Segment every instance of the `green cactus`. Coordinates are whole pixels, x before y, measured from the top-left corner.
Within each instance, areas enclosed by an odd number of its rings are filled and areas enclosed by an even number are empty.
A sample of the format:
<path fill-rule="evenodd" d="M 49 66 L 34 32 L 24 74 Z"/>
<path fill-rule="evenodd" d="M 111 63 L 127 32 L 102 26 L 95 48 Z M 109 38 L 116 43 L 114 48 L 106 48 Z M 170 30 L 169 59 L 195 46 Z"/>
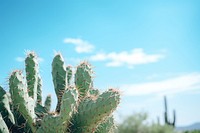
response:
<path fill-rule="evenodd" d="M 66 68 L 67 74 L 67 81 L 68 85 L 70 85 L 72 80 L 72 67 L 71 66 L 67 66 Z"/>
<path fill-rule="evenodd" d="M 37 98 L 37 94 L 38 80 L 38 69 L 39 71 L 37 57 L 35 53 L 33 52 L 28 52 L 26 59 L 25 58 L 25 62 L 26 68 L 25 66 L 26 73 L 27 87 L 29 96 L 33 98 L 33 99 L 35 102 Z"/>
<path fill-rule="evenodd" d="M 109 89 L 109 90 L 103 93 L 98 96 L 92 97 L 88 97 L 81 101 L 78 107 L 78 111 L 73 118 L 72 123 L 73 123 L 72 128 L 73 133 L 77 133 L 84 132 L 82 133 L 89 132 L 87 133 L 93 132 L 96 130 L 97 126 L 98 125 L 106 119 L 116 108 L 119 102 L 119 96 L 120 98 L 119 92 L 113 89 Z"/>
<path fill-rule="evenodd" d="M 11 111 L 9 101 L 10 103 L 9 97 L 4 89 L 0 86 L 0 108 L 1 112 L 0 112 L 2 116 L 3 117 L 5 122 L 7 125 L 11 125 L 15 124 L 15 121 L 13 113 Z"/>
<path fill-rule="evenodd" d="M 40 104 L 42 103 L 42 81 L 40 76 L 38 76 L 38 80 L 37 89 L 37 103 Z"/>
<path fill-rule="evenodd" d="M 110 117 L 106 119 L 108 120 L 106 120 L 100 124 L 98 126 L 96 131 L 94 132 L 97 133 L 113 133 L 116 127 L 114 125 L 114 120 L 113 116 Z"/>
<path fill-rule="evenodd" d="M 9 78 L 9 92 L 4 91 L 4 89 L 0 86 L 0 132 L 7 133 L 9 132 L 14 133 L 16 132 L 21 133 L 45 133 L 43 132 L 52 133 L 58 132 L 61 133 L 103 133 L 107 132 L 110 133 L 114 131 L 114 122 L 113 118 L 112 113 L 117 107 L 120 101 L 120 94 L 118 90 L 113 89 L 100 93 L 99 90 L 93 88 L 92 74 L 93 74 L 91 65 L 86 62 L 82 62 L 77 66 L 75 75 L 74 76 L 74 85 L 72 80 L 73 75 L 72 66 L 65 66 L 64 60 L 61 54 L 56 54 L 53 60 L 52 65 L 52 72 L 53 82 L 58 102 L 55 111 L 51 112 L 51 95 L 48 95 L 45 101 L 43 106 L 42 101 L 42 80 L 39 74 L 39 68 L 37 59 L 37 55 L 33 52 L 29 52 L 25 60 L 26 68 L 25 66 L 26 78 L 23 75 L 22 71 L 16 70 L 12 72 Z"/>
<path fill-rule="evenodd" d="M 23 78 L 22 72 L 17 70 L 17 71 L 12 72 L 12 73 L 9 80 L 10 93 L 11 95 L 13 105 L 13 109 L 19 111 L 20 114 L 26 119 L 28 124 L 33 132 L 34 130 L 35 132 L 35 128 L 33 124 L 36 120 L 36 116 L 34 112 L 34 107 L 35 102 L 34 102 L 33 98 L 29 97 L 27 89 L 26 89 L 27 87 L 25 83 L 24 76 Z"/>
<path fill-rule="evenodd" d="M 51 104 L 52 98 L 51 100 L 51 95 L 48 95 L 46 98 L 45 102 L 44 103 L 44 107 L 47 111 L 48 112 L 49 112 L 51 108 Z"/>
<path fill-rule="evenodd" d="M 51 133 L 55 133 L 55 131 L 61 133 L 65 132 L 68 125 L 69 125 L 70 119 L 72 117 L 72 113 L 77 105 L 78 99 L 78 93 L 75 88 L 71 88 L 66 90 L 62 97 L 62 100 L 60 108 L 60 114 L 48 115 L 45 116 L 41 123 L 41 127 L 37 130 L 38 133 L 42 133 L 46 132 Z"/>
<path fill-rule="evenodd" d="M 52 64 L 52 74 L 54 86 L 58 101 L 56 109 L 57 112 L 61 111 L 60 110 L 60 108 L 62 96 L 65 90 L 66 90 L 67 84 L 67 74 L 65 65 L 64 60 L 61 54 L 57 54 L 54 58 Z"/>
<path fill-rule="evenodd" d="M 75 75 L 75 84 L 77 88 L 78 89 L 80 94 L 80 98 L 84 98 L 87 94 L 88 96 L 88 93 L 91 87 L 92 83 L 92 76 L 91 76 L 93 72 L 92 73 L 91 66 L 91 65 L 86 62 L 82 62 L 77 68 Z"/>
<path fill-rule="evenodd" d="M 174 109 L 173 111 L 173 121 L 170 121 L 168 117 L 168 112 L 167 103 L 167 99 L 165 95 L 164 98 L 164 105 L 165 109 L 164 116 L 165 124 L 175 127 L 176 117 L 176 113 Z"/>
<path fill-rule="evenodd" d="M 7 126 L 3 119 L 1 113 L 0 115 L 0 132 L 3 133 L 9 133 L 8 127 Z"/>

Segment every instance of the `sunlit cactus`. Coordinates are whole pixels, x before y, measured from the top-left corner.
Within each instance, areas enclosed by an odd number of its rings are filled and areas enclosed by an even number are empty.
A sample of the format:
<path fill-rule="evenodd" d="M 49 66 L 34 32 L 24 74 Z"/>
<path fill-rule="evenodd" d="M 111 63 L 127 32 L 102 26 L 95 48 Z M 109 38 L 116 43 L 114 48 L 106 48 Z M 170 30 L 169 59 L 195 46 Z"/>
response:
<path fill-rule="evenodd" d="M 56 54 L 52 63 L 52 74 L 54 87 L 58 102 L 55 111 L 52 111 L 51 106 L 51 95 L 48 95 L 45 100 L 44 104 L 42 104 L 42 80 L 39 73 L 38 56 L 33 52 L 28 52 L 25 61 L 25 70 L 26 76 L 24 76 L 23 71 L 16 70 L 11 73 L 9 77 L 9 91 L 7 92 L 0 86 L 0 132 L 5 133 L 49 133 L 56 133 L 54 132 L 63 133 L 100 133 L 113 132 L 115 127 L 112 113 L 117 107 L 120 101 L 120 94 L 118 90 L 111 88 L 101 94 L 98 90 L 93 88 L 93 84 L 92 73 L 93 75 L 92 66 L 86 62 L 81 62 L 77 67 L 73 77 L 73 67 L 65 65 L 64 59 L 60 53 Z"/>

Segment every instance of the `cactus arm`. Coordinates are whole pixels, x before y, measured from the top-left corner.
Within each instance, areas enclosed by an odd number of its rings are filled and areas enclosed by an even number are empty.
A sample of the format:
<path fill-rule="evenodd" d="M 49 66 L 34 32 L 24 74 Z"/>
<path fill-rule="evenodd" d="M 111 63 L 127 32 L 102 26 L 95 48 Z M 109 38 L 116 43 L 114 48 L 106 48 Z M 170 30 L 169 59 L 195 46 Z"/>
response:
<path fill-rule="evenodd" d="M 51 100 L 51 95 L 48 95 L 45 100 L 44 107 L 45 108 L 47 112 L 49 112 L 51 108 L 51 104 L 52 98 Z"/>
<path fill-rule="evenodd" d="M 38 76 L 38 80 L 37 89 L 37 102 L 38 104 L 42 104 L 42 80 L 40 76 Z"/>
<path fill-rule="evenodd" d="M 36 104 L 38 105 L 35 107 L 35 114 L 36 114 L 38 118 L 43 118 L 46 114 L 47 116 L 48 112 L 47 109 L 40 104 Z"/>
<path fill-rule="evenodd" d="M 111 117 L 110 117 L 105 121 L 98 125 L 97 129 L 96 129 L 95 133 L 113 133 L 115 128 L 114 121 L 114 119 L 112 115 Z"/>
<path fill-rule="evenodd" d="M 173 122 L 172 123 L 173 127 L 175 127 L 176 117 L 176 112 L 177 111 L 173 110 Z"/>
<path fill-rule="evenodd" d="M 32 97 L 34 101 L 37 101 L 37 93 L 38 77 L 38 63 L 36 54 L 33 52 L 29 52 L 27 55 L 26 60 L 25 58 L 25 62 L 26 68 L 25 66 L 26 73 L 26 77 L 28 89 L 28 93 L 30 97 Z M 35 103 L 36 105 L 36 102 Z"/>
<path fill-rule="evenodd" d="M 169 125 L 168 115 L 167 104 L 167 100 L 165 95 L 164 97 L 164 107 L 165 111 L 164 112 L 164 116 L 165 124 L 168 124 Z"/>
<path fill-rule="evenodd" d="M 8 127 L 7 126 L 3 119 L 1 113 L 0 115 L 0 132 L 3 133 L 9 133 Z"/>
<path fill-rule="evenodd" d="M 78 92 L 74 89 L 69 89 L 68 91 L 67 89 L 62 98 L 60 114 L 54 115 L 49 115 L 45 116 L 41 124 L 41 126 L 37 131 L 37 133 L 41 133 L 46 132 L 51 133 L 55 133 L 55 131 L 61 133 L 62 133 L 66 132 L 67 128 L 68 125 L 73 112 L 74 111 L 76 106 L 77 106 L 78 96 Z"/>
<path fill-rule="evenodd" d="M 51 95 L 48 95 L 45 100 L 44 105 L 43 107 L 41 104 L 37 103 L 37 106 L 35 108 L 35 113 L 38 117 L 38 118 L 42 119 L 44 116 L 49 114 L 51 107 Z"/>
<path fill-rule="evenodd" d="M 94 132 L 98 124 L 99 124 L 112 114 L 111 113 L 116 109 L 116 108 L 119 103 L 120 99 L 120 95 L 119 92 L 113 89 L 109 89 L 109 90 L 105 92 L 100 95 L 95 99 L 89 98 L 85 98 L 79 105 L 78 109 L 78 113 L 76 114 L 75 115 L 72 121 L 73 121 L 73 124 L 71 128 L 72 132 L 76 133 L 85 132 L 91 133 Z"/>
<path fill-rule="evenodd" d="M 80 96 L 81 100 L 82 99 L 88 94 L 90 87 L 91 89 L 92 81 L 92 76 L 91 78 L 92 73 L 93 73 L 91 69 L 91 65 L 90 65 L 86 62 L 82 62 L 77 68 L 75 75 L 75 84 L 77 89 L 78 89 Z"/>
<path fill-rule="evenodd" d="M 66 68 L 67 74 L 67 82 L 69 86 L 71 84 L 72 76 L 72 67 L 71 66 L 67 66 Z"/>
<path fill-rule="evenodd" d="M 62 98 L 62 96 L 64 93 L 66 89 L 67 83 L 67 77 L 66 68 L 64 62 L 64 60 L 61 54 L 57 54 L 54 58 L 52 64 L 52 74 L 54 86 L 58 101 L 56 108 L 57 113 L 58 112 L 60 111 L 60 107 Z"/>
<path fill-rule="evenodd" d="M 69 120 L 71 117 L 77 106 L 78 100 L 78 93 L 76 89 L 72 87 L 68 87 L 68 88 L 64 94 L 62 100 L 60 115 L 61 123 L 62 121 L 65 122 L 69 122 Z"/>
<path fill-rule="evenodd" d="M 28 96 L 27 87 L 25 83 L 24 82 L 24 78 L 21 71 L 14 71 L 11 75 L 9 79 L 9 84 L 11 97 L 13 102 L 13 108 L 19 111 L 25 119 L 30 127 L 32 131 L 35 131 L 35 129 L 34 125 L 36 116 L 35 117 L 34 108 L 35 104 L 33 100 L 33 99 Z"/>
<path fill-rule="evenodd" d="M 15 122 L 13 114 L 11 111 L 9 101 L 8 95 L 6 93 L 4 89 L 3 91 L 3 89 L 0 85 L 0 112 L 2 115 L 4 119 L 4 121 L 8 124 L 12 124 L 10 123 L 15 124 Z"/>

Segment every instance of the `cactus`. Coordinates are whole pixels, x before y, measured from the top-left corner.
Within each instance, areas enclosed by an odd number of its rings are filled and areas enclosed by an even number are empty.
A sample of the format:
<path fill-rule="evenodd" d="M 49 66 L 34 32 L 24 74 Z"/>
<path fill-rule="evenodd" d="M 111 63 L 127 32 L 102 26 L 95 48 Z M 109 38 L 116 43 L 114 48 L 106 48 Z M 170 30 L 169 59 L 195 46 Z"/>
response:
<path fill-rule="evenodd" d="M 67 74 L 67 81 L 68 85 L 70 85 L 72 80 L 72 67 L 71 66 L 67 66 L 66 68 Z"/>
<path fill-rule="evenodd" d="M 165 106 L 164 118 L 165 124 L 168 125 L 175 127 L 176 117 L 176 113 L 174 109 L 173 111 L 173 121 L 170 121 L 168 115 L 167 101 L 167 99 L 165 95 L 164 98 L 164 108 Z"/>
<path fill-rule="evenodd" d="M 26 60 L 25 58 L 25 62 L 26 68 L 25 66 L 26 74 L 27 86 L 29 97 L 32 97 L 35 102 L 37 98 L 37 94 L 38 80 L 38 66 L 37 55 L 33 52 L 29 52 L 27 55 Z"/>
<path fill-rule="evenodd" d="M 51 95 L 48 95 L 45 100 L 44 104 L 44 108 L 45 108 L 47 112 L 49 112 L 51 107 L 51 103 L 52 99 L 51 101 Z"/>
<path fill-rule="evenodd" d="M 91 87 L 92 83 L 92 76 L 91 78 L 92 73 L 93 73 L 91 69 L 91 65 L 90 65 L 86 62 L 84 62 L 80 64 L 77 68 L 75 75 L 75 82 L 76 86 L 80 93 L 80 98 L 84 98 L 87 94 L 88 96 L 88 93 Z"/>
<path fill-rule="evenodd" d="M 114 119 L 112 115 L 111 117 L 107 118 L 108 119 L 103 122 L 104 123 L 99 124 L 97 130 L 96 129 L 95 133 L 113 133 L 115 129 L 116 128 L 114 124 Z"/>
<path fill-rule="evenodd" d="M 43 120 L 42 119 L 41 125 L 37 131 L 39 133 L 45 133 L 43 132 L 53 133 L 57 132 L 61 133 L 65 132 L 66 128 L 69 124 L 70 118 L 72 117 L 72 113 L 77 105 L 78 97 L 78 92 L 73 88 L 69 89 L 69 87 L 64 93 L 62 97 L 62 100 L 60 108 L 60 113 L 58 116 L 57 114 L 53 115 L 46 115 Z"/>
<path fill-rule="evenodd" d="M 8 127 L 7 126 L 3 119 L 1 113 L 0 115 L 0 132 L 3 133 L 9 133 Z"/>
<path fill-rule="evenodd" d="M 40 76 L 38 76 L 38 80 L 37 89 L 37 103 L 40 104 L 42 103 L 42 81 Z"/>
<path fill-rule="evenodd" d="M 93 132 L 96 130 L 96 126 L 106 119 L 113 111 L 117 106 L 119 102 L 119 96 L 120 98 L 119 92 L 113 89 L 109 89 L 109 90 L 103 93 L 96 97 L 88 97 L 86 98 L 79 104 L 78 109 L 78 113 L 76 113 L 72 121 L 73 124 L 71 130 L 72 128 L 72 132 L 77 133 L 83 132 L 84 133 L 89 132 L 87 133 Z"/>
<path fill-rule="evenodd" d="M 64 62 L 64 60 L 61 54 L 57 54 L 54 58 L 52 64 L 52 74 L 54 86 L 58 101 L 56 109 L 57 113 L 58 112 L 60 111 L 60 107 L 62 96 L 67 86 L 67 75 L 66 68 Z"/>
<path fill-rule="evenodd" d="M 112 88 L 102 93 L 99 92 L 99 90 L 93 88 L 93 82 L 92 75 L 93 73 L 91 65 L 86 62 L 83 62 L 78 65 L 76 69 L 76 72 L 73 77 L 72 66 L 65 66 L 64 59 L 60 53 L 56 54 L 53 60 L 52 65 L 52 74 L 54 87 L 58 102 L 55 111 L 50 112 L 51 108 L 51 95 L 48 95 L 45 100 L 44 104 L 42 104 L 42 80 L 39 73 L 39 68 L 37 59 L 37 55 L 33 52 L 29 52 L 25 60 L 25 68 L 26 76 L 24 77 L 22 71 L 16 70 L 12 72 L 9 78 L 9 92 L 7 92 L 0 86 L 0 132 L 7 133 L 9 132 L 14 133 L 16 132 L 21 133 L 27 132 L 28 133 L 45 133 L 43 132 L 53 133 L 57 132 L 62 133 L 66 132 L 69 133 L 97 133 L 114 132 L 114 120 L 112 114 L 117 107 L 120 101 L 120 95 L 119 91 Z M 71 83 L 74 81 L 75 84 Z"/>
<path fill-rule="evenodd" d="M 10 93 L 11 95 L 13 108 L 14 110 L 19 111 L 19 112 L 25 119 L 30 127 L 32 131 L 35 131 L 35 128 L 33 124 L 34 122 L 35 124 L 36 116 L 34 112 L 34 103 L 35 105 L 33 98 L 29 97 L 27 89 L 26 89 L 27 87 L 25 83 L 24 76 L 23 78 L 22 72 L 17 70 L 17 71 L 12 72 L 12 73 L 9 80 Z"/>

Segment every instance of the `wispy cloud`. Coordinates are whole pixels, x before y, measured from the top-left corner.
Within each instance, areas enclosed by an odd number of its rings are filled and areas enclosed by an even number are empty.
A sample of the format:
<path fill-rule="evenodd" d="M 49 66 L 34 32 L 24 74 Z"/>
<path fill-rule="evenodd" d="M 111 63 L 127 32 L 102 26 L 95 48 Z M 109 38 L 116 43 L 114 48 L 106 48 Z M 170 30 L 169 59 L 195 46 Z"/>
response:
<path fill-rule="evenodd" d="M 77 38 L 66 38 L 65 40 L 64 38 L 64 43 L 71 44 L 75 45 L 75 51 L 78 53 L 89 53 L 93 52 L 94 48 L 95 48 L 92 44 L 87 41 Z"/>
<path fill-rule="evenodd" d="M 133 96 L 138 95 L 138 96 L 145 95 L 153 94 L 157 95 L 170 94 L 174 94 L 193 90 L 200 89 L 200 73 L 190 73 L 192 74 L 188 74 L 180 76 L 179 76 L 164 80 L 155 82 L 151 82 L 136 84 L 126 84 L 121 86 L 120 88 L 123 90 L 124 90 L 125 95 Z"/>
<path fill-rule="evenodd" d="M 17 57 L 14 59 L 18 62 L 22 62 L 26 59 L 22 57 L 21 57 Z"/>
<path fill-rule="evenodd" d="M 136 65 L 151 63 L 157 62 L 162 58 L 165 56 L 161 54 L 146 54 L 142 48 L 136 48 L 129 52 L 125 51 L 120 52 L 118 53 L 114 52 L 108 53 L 97 53 L 97 54 L 90 57 L 90 60 L 93 61 L 107 61 L 106 66 L 112 67 L 127 66 L 131 68 Z"/>
<path fill-rule="evenodd" d="M 39 57 L 38 60 L 39 62 L 43 62 L 44 60 L 44 59 Z"/>
<path fill-rule="evenodd" d="M 23 57 L 17 57 L 14 59 L 18 62 L 24 62 L 25 60 L 25 58 Z M 44 59 L 39 57 L 38 60 L 38 62 L 43 62 L 44 60 Z"/>

